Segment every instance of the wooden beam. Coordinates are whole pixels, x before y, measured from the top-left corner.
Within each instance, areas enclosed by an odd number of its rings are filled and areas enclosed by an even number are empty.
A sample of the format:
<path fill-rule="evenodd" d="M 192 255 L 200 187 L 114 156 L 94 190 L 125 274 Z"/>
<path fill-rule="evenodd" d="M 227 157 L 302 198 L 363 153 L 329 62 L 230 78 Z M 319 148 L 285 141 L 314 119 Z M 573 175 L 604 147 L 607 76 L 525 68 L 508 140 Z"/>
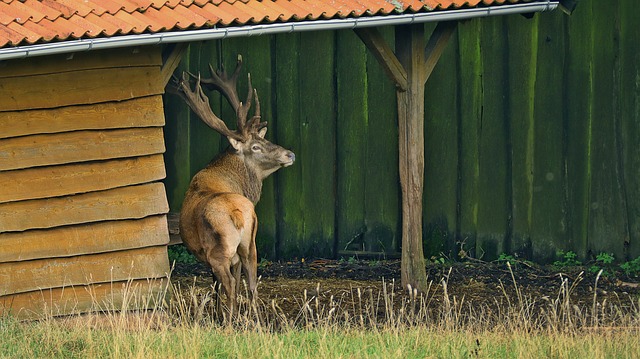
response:
<path fill-rule="evenodd" d="M 407 72 L 408 84 L 406 91 L 397 90 L 399 138 L 399 166 L 402 197 L 402 239 L 401 280 L 404 288 L 410 287 L 422 292 L 427 292 L 427 281 L 422 239 L 422 207 L 424 164 L 424 57 L 424 25 L 416 25 L 400 26 L 396 28 L 396 53 L 401 64 Z"/>
<path fill-rule="evenodd" d="M 393 81 L 398 89 L 402 91 L 407 91 L 407 73 L 395 55 L 391 48 L 376 28 L 370 27 L 372 28 L 360 28 L 354 30 L 366 46 L 373 54 L 376 58 L 389 78 Z"/>
<path fill-rule="evenodd" d="M 171 77 L 173 73 L 180 63 L 182 57 L 188 48 L 188 44 L 184 43 L 177 43 L 170 51 L 170 52 L 164 61 L 161 70 L 161 82 L 165 88 Z"/>
<path fill-rule="evenodd" d="M 439 22 L 432 34 L 424 50 L 424 55 L 425 59 L 423 73 L 424 78 L 422 83 L 426 83 L 436 65 L 450 38 L 457 26 L 457 21 L 451 21 L 447 22 Z"/>

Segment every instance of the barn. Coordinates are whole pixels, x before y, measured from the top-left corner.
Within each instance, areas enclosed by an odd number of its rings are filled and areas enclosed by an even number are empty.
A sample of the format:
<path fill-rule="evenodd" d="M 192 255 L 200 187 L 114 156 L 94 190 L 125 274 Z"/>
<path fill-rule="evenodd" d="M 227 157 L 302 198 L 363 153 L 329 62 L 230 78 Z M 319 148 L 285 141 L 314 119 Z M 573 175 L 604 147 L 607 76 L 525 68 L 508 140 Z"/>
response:
<path fill-rule="evenodd" d="M 412 191 L 422 192 L 421 172 L 422 144 L 419 108 L 411 107 L 415 96 L 423 97 L 424 84 L 457 20 L 496 15 L 554 10 L 559 5 L 557 1 L 493 0 L 460 2 L 451 0 L 365 1 L 344 0 L 332 2 L 317 0 L 266 1 L 250 0 L 166 0 L 109 1 L 6 0 L 0 3 L 0 192 L 0 314 L 26 318 L 107 310 L 146 308 L 164 299 L 170 271 L 166 248 L 169 242 L 167 215 L 170 210 L 162 180 L 166 177 L 163 128 L 165 122 L 162 96 L 188 42 L 302 31 L 354 29 L 375 54 L 398 89 L 399 98 L 405 97 L 406 124 L 401 124 L 401 143 L 418 144 L 404 147 L 400 170 L 404 175 L 403 212 L 403 249 L 420 248 L 422 203 L 414 200 Z M 381 25 L 407 26 L 405 51 L 397 59 L 374 29 Z M 419 28 L 423 22 L 442 22 L 428 42 Z M 421 250 L 403 258 L 423 256 Z"/>

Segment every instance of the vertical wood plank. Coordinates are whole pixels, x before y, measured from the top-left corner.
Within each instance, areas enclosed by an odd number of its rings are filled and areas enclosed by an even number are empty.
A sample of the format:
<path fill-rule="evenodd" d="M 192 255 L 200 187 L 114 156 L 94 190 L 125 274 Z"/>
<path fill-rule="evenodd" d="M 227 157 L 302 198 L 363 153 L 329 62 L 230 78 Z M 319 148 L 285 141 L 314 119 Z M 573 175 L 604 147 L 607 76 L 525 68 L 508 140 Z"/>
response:
<path fill-rule="evenodd" d="M 463 22 L 458 25 L 459 80 L 458 95 L 460 106 L 458 132 L 458 156 L 459 160 L 458 199 L 459 212 L 456 226 L 462 252 L 459 254 L 479 257 L 482 253 L 476 252 L 476 239 L 478 215 L 479 155 L 479 135 L 482 112 L 482 90 L 483 86 L 482 75 L 481 37 L 482 23 L 480 19 L 475 19 L 467 22 Z"/>
<path fill-rule="evenodd" d="M 566 100 L 563 105 L 565 109 L 564 119 L 567 124 L 567 135 L 565 139 L 567 150 L 566 162 L 568 199 L 567 213 L 568 221 L 568 237 L 566 243 L 557 250 L 573 251 L 583 259 L 587 257 L 590 202 L 591 164 L 590 160 L 593 116 L 591 104 L 595 95 L 593 84 L 593 34 L 591 30 L 593 18 L 592 8 L 588 6 L 581 6 L 580 11 L 574 12 L 570 19 L 566 22 L 566 52 L 564 96 Z"/>
<path fill-rule="evenodd" d="M 619 3 L 620 25 L 620 90 L 622 133 L 623 157 L 623 175 L 625 179 L 629 236 L 625 241 L 626 252 L 626 258 L 618 258 L 623 261 L 634 259 L 640 256 L 640 175 L 640 146 L 636 145 L 640 142 L 640 30 L 637 25 L 637 20 L 640 16 L 640 9 L 634 2 L 624 1 Z"/>
<path fill-rule="evenodd" d="M 617 3 L 604 3 L 592 2 L 594 16 L 592 24 L 594 32 L 593 39 L 594 72 L 593 86 L 599 92 L 592 100 L 593 115 L 591 157 L 591 188 L 589 239 L 589 247 L 593 257 L 601 252 L 613 253 L 618 257 L 624 256 L 624 242 L 628 235 L 624 180 L 622 176 L 622 160 L 620 150 L 620 107 L 617 99 L 620 94 L 620 79 L 617 73 L 619 46 L 617 31 L 620 23 Z"/>
<path fill-rule="evenodd" d="M 401 208 L 399 195 L 398 150 L 397 106 L 395 96 L 395 84 L 388 78 L 373 54 L 368 50 L 367 58 L 368 135 L 365 174 L 366 179 L 365 188 L 365 212 L 367 227 L 365 235 L 365 250 L 372 252 L 398 253 L 400 249 Z M 392 27 L 378 29 L 385 41 L 393 48 L 394 40 L 394 32 Z"/>
<path fill-rule="evenodd" d="M 538 58 L 538 64 L 545 64 L 538 67 L 534 101 L 535 121 L 534 130 L 535 142 L 534 149 L 535 157 L 533 171 L 533 198 L 531 234 L 535 241 L 533 250 L 535 257 L 551 261 L 555 255 L 555 248 L 560 244 L 567 234 L 566 204 L 564 202 L 564 189 L 565 179 L 563 142 L 566 134 L 563 125 L 563 103 L 562 90 L 564 54 L 564 36 L 561 13 L 557 13 L 540 19 L 540 28 Z"/>
<path fill-rule="evenodd" d="M 337 230 L 338 250 L 364 250 L 364 236 L 367 230 L 364 218 L 365 186 L 366 181 L 362 169 L 366 164 L 368 129 L 368 107 L 366 92 L 367 86 L 366 59 L 367 51 L 365 46 L 352 31 L 339 31 L 337 34 L 336 57 L 338 61 L 336 65 L 337 87 L 337 133 L 336 138 L 338 151 L 336 160 L 337 178 Z"/>
<path fill-rule="evenodd" d="M 457 60 L 457 36 L 453 36 L 449 42 L 426 84 L 425 95 L 424 137 L 425 141 L 425 182 L 423 196 L 424 230 L 425 257 L 445 255 L 451 257 L 455 244 L 455 238 L 457 210 L 458 148 L 457 140 L 458 124 L 456 119 L 458 110 L 457 85 L 456 81 L 450 81 L 455 77 L 458 67 Z M 431 33 L 433 26 L 428 25 L 426 33 Z"/>
<path fill-rule="evenodd" d="M 305 159 L 299 159 L 305 154 L 299 153 L 302 146 L 300 131 L 299 115 L 302 110 L 300 106 L 300 95 L 296 88 L 300 74 L 298 60 L 300 53 L 300 33 L 280 35 L 275 37 L 275 60 L 273 75 L 273 88 L 275 92 L 276 126 L 275 139 L 286 139 L 287 145 L 297 156 L 296 164 L 285 169 L 277 179 L 277 197 L 276 201 L 278 210 L 277 232 L 278 236 L 275 251 L 276 258 L 292 258 L 300 256 L 300 242 L 305 241 L 304 232 L 303 212 L 313 210 L 304 208 L 300 195 L 304 188 L 302 172 L 307 165 Z"/>
<path fill-rule="evenodd" d="M 505 91 L 506 83 L 506 72 L 503 64 L 497 65 L 505 59 L 506 43 L 503 25 L 504 19 L 500 17 L 484 19 L 482 23 L 482 43 L 481 52 L 484 64 L 482 78 L 483 84 L 482 109 L 478 134 L 479 162 L 477 243 L 478 253 L 486 260 L 495 259 L 498 255 L 506 250 L 504 245 L 510 213 L 510 205 L 508 196 L 509 178 L 507 171 L 507 143 L 508 133 L 506 123 L 504 103 L 507 95 Z"/>
<path fill-rule="evenodd" d="M 535 84 L 539 64 L 538 59 L 538 23 L 539 15 L 530 20 L 520 16 L 508 16 L 506 20 L 508 45 L 509 50 L 505 65 L 508 70 L 508 86 L 506 90 L 509 95 L 507 99 L 508 113 L 507 121 L 510 121 L 510 141 L 512 153 L 511 161 L 512 213 L 512 226 L 511 243 L 509 243 L 509 254 L 515 254 L 523 258 L 530 258 L 532 249 L 530 234 L 531 226 L 533 183 L 534 142 L 534 128 L 535 124 L 534 113 Z"/>

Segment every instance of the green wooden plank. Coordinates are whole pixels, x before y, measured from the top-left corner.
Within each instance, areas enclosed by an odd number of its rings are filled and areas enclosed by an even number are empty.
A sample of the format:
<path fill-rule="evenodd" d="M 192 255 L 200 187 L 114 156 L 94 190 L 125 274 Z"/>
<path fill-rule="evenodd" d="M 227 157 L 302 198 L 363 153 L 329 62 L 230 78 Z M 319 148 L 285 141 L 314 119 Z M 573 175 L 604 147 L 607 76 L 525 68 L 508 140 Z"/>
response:
<path fill-rule="evenodd" d="M 365 188 L 365 217 L 367 228 L 365 235 L 365 250 L 372 252 L 399 253 L 400 249 L 400 241 L 401 215 L 398 161 L 398 137 L 397 110 L 395 84 L 387 77 L 379 63 L 371 52 L 367 50 L 367 77 L 368 115 L 369 119 L 368 128 L 368 137 L 365 172 L 366 179 Z M 379 29 L 386 41 L 394 48 L 394 34 L 392 26 Z"/>
<path fill-rule="evenodd" d="M 444 254 L 449 257 L 455 254 L 458 177 L 458 116 L 457 81 L 450 80 L 456 78 L 458 68 L 457 57 L 457 38 L 454 34 L 449 41 L 439 61 L 426 84 L 425 95 L 425 122 L 424 126 L 425 150 L 425 164 L 423 202 L 424 253 L 427 258 Z M 428 26 L 425 34 L 431 34 L 433 26 Z"/>
<path fill-rule="evenodd" d="M 301 255 L 316 257 L 332 257 L 334 248 L 333 243 L 335 228 L 335 169 L 336 148 L 335 144 L 336 120 L 334 97 L 334 32 L 305 32 L 300 35 L 300 50 L 298 60 L 299 74 L 297 81 L 300 97 L 299 114 L 297 120 L 299 128 L 300 143 L 296 164 L 302 167 L 302 192 L 297 195 L 301 197 L 303 210 L 301 214 L 303 225 L 302 238 L 298 238 Z M 322 56 L 318 56 L 318 49 L 322 49 Z"/>
<path fill-rule="evenodd" d="M 616 29 L 619 22 L 618 3 L 605 3 L 593 2 L 593 13 L 598 15 L 593 17 L 593 85 L 597 92 L 592 101 L 593 117 L 591 151 L 591 188 L 589 234 L 589 248 L 594 256 L 602 252 L 612 252 L 618 258 L 625 256 L 624 242 L 628 235 L 626 204 L 624 196 L 624 182 L 622 178 L 622 157 L 620 153 L 620 107 L 613 94 L 620 93 L 620 78 L 615 74 L 618 70 L 618 35 Z"/>
<path fill-rule="evenodd" d="M 368 116 L 366 60 L 367 52 L 366 48 L 353 31 L 337 31 L 336 59 L 337 91 L 337 157 L 336 161 L 337 177 L 337 232 L 338 250 L 364 250 L 364 236 L 366 232 L 364 213 L 365 185 L 365 177 L 362 168 L 366 168 L 366 156 L 368 137 Z"/>
<path fill-rule="evenodd" d="M 221 135 L 214 130 L 210 128 L 192 112 L 190 112 L 189 120 L 190 124 L 190 171 L 192 176 L 206 166 L 221 150 L 223 140 Z M 218 65 L 218 53 L 217 49 L 220 44 L 216 41 L 209 41 L 190 44 L 191 60 L 189 71 L 194 74 L 199 74 L 204 78 L 210 77 L 209 64 L 215 69 Z M 221 96 L 217 91 L 207 92 L 210 102 L 213 113 L 220 114 L 220 106 Z M 222 118 L 228 123 L 234 119 Z"/>
<path fill-rule="evenodd" d="M 457 231 L 460 242 L 461 256 L 479 257 L 481 253 L 476 252 L 476 240 L 478 213 L 479 157 L 478 151 L 479 126 L 482 113 L 482 61 L 480 41 L 481 27 L 481 19 L 476 19 L 458 24 L 458 52 L 459 56 L 458 87 L 460 105 L 458 123 L 458 151 L 460 172 L 458 201 L 459 211 L 459 217 L 457 221 Z"/>
<path fill-rule="evenodd" d="M 504 104 L 507 95 L 505 89 L 507 83 L 505 66 L 501 62 L 505 58 L 506 40 L 503 17 L 486 18 L 482 24 L 482 51 L 483 73 L 482 78 L 483 86 L 482 109 L 478 134 L 479 164 L 478 200 L 477 250 L 480 254 L 484 253 L 483 259 L 494 259 L 501 253 L 507 250 L 504 245 L 506 234 L 508 230 L 508 218 L 510 214 L 509 192 L 510 180 L 507 170 L 507 138 L 509 134 L 506 122 Z"/>
<path fill-rule="evenodd" d="M 640 8 L 633 1 L 623 1 L 619 3 L 620 25 L 620 82 L 621 119 L 623 154 L 623 175 L 625 180 L 627 207 L 627 217 L 629 221 L 629 235 L 625 244 L 627 248 L 626 258 L 618 258 L 623 261 L 634 259 L 640 256 L 640 175 L 640 146 L 637 145 L 640 141 L 640 29 L 636 21 L 640 16 Z"/>
<path fill-rule="evenodd" d="M 522 258 L 531 259 L 531 242 L 530 238 L 533 190 L 534 134 L 534 105 L 536 77 L 538 66 L 538 23 L 539 15 L 530 20 L 518 15 L 506 17 L 508 46 L 509 50 L 505 65 L 508 70 L 509 87 L 504 90 L 508 93 L 508 100 L 505 104 L 508 112 L 508 120 L 510 124 L 511 169 L 512 207 L 512 230 L 509 247 L 509 254 L 515 254 Z"/>
<path fill-rule="evenodd" d="M 569 199 L 567 209 L 568 236 L 566 243 L 557 249 L 576 252 L 583 261 L 587 255 L 587 246 L 589 215 L 590 179 L 590 158 L 591 126 L 593 119 L 591 104 L 595 95 L 592 80 L 593 75 L 592 56 L 593 34 L 590 27 L 593 20 L 592 7 L 586 5 L 575 12 L 567 22 L 567 32 L 565 76 L 565 113 L 564 120 L 567 124 L 567 134 L 566 138 L 567 156 L 566 162 Z"/>
<path fill-rule="evenodd" d="M 186 106 L 181 98 L 172 94 L 165 94 L 163 97 L 164 101 L 165 121 L 165 141 L 166 151 L 164 155 L 167 175 L 164 181 L 168 199 L 170 211 L 175 212 L 179 212 L 182 206 L 183 199 L 191 178 L 190 167 L 189 143 L 190 139 L 190 128 L 188 119 L 190 115 L 190 109 Z M 188 70 L 190 62 L 190 54 L 187 50 L 178 68 L 178 71 Z"/>
<path fill-rule="evenodd" d="M 538 67 L 535 91 L 534 109 L 535 115 L 534 135 L 535 139 L 534 151 L 532 216 L 531 233 L 533 244 L 533 251 L 536 258 L 546 260 L 552 260 L 555 255 L 556 249 L 562 245 L 567 233 L 567 219 L 565 215 L 564 188 L 566 177 L 564 171 L 563 144 L 565 130 L 563 126 L 563 103 L 562 90 L 563 86 L 564 38 L 562 16 L 561 12 L 540 18 L 540 28 L 538 52 L 538 63 L 543 65 Z"/>

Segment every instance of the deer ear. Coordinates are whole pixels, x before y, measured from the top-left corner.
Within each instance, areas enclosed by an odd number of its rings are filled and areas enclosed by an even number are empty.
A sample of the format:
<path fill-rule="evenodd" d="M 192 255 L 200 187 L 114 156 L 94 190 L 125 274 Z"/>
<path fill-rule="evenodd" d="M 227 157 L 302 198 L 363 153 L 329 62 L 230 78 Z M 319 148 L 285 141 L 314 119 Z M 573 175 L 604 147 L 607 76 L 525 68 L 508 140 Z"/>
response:
<path fill-rule="evenodd" d="M 265 136 L 267 131 L 267 127 L 264 127 L 258 131 L 258 135 L 260 138 L 264 138 Z"/>
<path fill-rule="evenodd" d="M 232 147 L 237 151 L 241 151 L 241 142 L 233 138 L 229 137 L 227 137 Z"/>

